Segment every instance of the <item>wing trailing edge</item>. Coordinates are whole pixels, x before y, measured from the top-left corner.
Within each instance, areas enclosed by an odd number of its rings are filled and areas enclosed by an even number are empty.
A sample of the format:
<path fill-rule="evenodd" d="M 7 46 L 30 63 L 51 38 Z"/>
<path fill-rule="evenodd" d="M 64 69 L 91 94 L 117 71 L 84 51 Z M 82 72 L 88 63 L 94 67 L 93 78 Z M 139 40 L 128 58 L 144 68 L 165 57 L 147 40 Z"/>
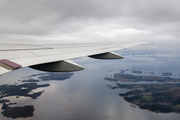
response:
<path fill-rule="evenodd" d="M 85 69 L 81 66 L 69 60 L 70 59 L 87 56 L 98 59 L 123 59 L 123 57 L 115 53 L 112 52 L 114 51 L 124 49 L 135 46 L 140 45 L 147 44 L 151 44 L 148 42 L 138 42 L 128 41 L 130 42 L 109 43 L 101 43 L 93 44 L 89 43 L 79 44 L 1 44 L 0 47 L 0 75 L 25 67 L 29 67 L 39 70 L 53 72 L 62 72 L 77 71 Z"/>

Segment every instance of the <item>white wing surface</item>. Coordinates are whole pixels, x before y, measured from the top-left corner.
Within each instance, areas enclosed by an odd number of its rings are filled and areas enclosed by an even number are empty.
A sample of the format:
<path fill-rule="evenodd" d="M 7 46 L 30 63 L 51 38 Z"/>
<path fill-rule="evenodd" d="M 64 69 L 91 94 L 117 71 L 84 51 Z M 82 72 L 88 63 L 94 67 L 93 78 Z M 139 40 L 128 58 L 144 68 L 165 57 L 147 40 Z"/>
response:
<path fill-rule="evenodd" d="M 113 51 L 127 48 L 135 46 L 145 44 L 149 44 L 146 42 L 124 42 L 120 43 L 111 43 L 89 44 L 91 43 L 83 44 L 36 44 L 1 44 L 0 47 L 0 75 L 5 73 L 25 67 L 29 66 L 35 69 L 46 71 L 58 72 L 83 70 L 83 67 L 71 61 L 69 61 L 69 59 L 87 56 L 94 58 L 103 59 L 120 59 L 124 58 L 120 56 L 119 55 L 112 52 Z"/>

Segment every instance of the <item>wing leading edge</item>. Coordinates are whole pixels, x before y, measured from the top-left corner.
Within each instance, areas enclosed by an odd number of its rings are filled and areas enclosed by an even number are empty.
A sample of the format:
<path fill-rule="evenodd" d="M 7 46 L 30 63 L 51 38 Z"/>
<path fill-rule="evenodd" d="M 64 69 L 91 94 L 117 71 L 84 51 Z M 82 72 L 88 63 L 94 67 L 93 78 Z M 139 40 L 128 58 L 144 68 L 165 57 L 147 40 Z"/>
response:
<path fill-rule="evenodd" d="M 115 43 L 107 44 L 109 43 L 91 44 L 90 43 L 84 44 L 59 44 L 53 45 L 43 44 L 34 45 L 36 44 L 1 44 L 0 47 L 0 75 L 8 72 L 16 70 L 21 68 L 30 66 L 32 68 L 45 71 L 56 72 L 63 72 L 74 71 L 83 70 L 83 67 L 69 60 L 69 59 L 87 56 L 98 59 L 123 59 L 123 57 L 111 51 L 113 51 L 123 49 L 124 49 L 135 46 L 145 44 L 151 44 L 147 42 L 123 42 L 121 43 Z"/>

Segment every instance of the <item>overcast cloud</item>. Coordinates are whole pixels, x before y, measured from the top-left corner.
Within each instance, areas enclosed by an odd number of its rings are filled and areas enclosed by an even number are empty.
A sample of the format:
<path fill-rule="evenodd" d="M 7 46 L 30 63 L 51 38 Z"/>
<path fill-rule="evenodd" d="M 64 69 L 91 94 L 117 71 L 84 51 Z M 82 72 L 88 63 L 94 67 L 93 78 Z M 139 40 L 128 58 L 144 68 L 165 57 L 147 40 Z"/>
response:
<path fill-rule="evenodd" d="M 0 0 L 0 42 L 28 41 L 33 42 L 37 40 L 45 41 L 49 40 L 53 41 L 68 42 L 86 42 L 123 41 L 129 40 L 136 41 L 164 42 L 168 44 L 173 41 L 176 45 L 180 43 L 179 41 L 180 25 L 180 0 L 112 0 Z"/>

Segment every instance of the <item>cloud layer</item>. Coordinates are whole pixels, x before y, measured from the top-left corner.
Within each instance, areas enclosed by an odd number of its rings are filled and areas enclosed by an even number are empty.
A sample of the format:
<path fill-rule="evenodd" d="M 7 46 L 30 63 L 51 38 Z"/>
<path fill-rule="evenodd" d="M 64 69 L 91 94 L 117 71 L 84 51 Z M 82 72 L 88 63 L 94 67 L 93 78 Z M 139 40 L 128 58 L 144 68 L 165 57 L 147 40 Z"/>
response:
<path fill-rule="evenodd" d="M 0 39 L 4 41 L 28 41 L 32 42 L 38 40 L 44 40 L 42 41 L 51 40 L 64 42 L 68 41 L 75 42 L 116 41 L 130 40 L 145 41 L 174 41 L 179 43 L 179 36 L 180 28 L 177 26 L 180 26 L 180 0 L 158 0 L 154 1 L 144 0 L 110 0 L 112 1 L 106 0 L 50 0 L 30 0 L 32 1 L 24 0 L 15 1 L 7 0 L 0 0 Z"/>

